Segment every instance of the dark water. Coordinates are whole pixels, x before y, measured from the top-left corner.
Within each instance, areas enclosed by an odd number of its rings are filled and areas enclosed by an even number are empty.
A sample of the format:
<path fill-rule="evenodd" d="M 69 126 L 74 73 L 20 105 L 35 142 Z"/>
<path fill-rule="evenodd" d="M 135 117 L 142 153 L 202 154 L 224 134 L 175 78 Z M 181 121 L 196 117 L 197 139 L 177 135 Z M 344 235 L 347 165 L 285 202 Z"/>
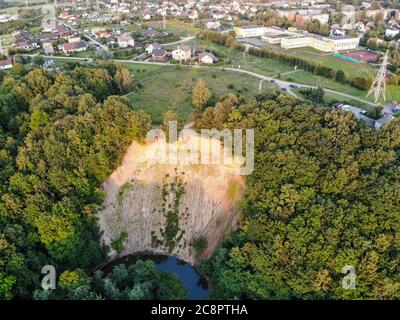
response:
<path fill-rule="evenodd" d="M 102 270 L 107 273 L 112 271 L 113 267 L 119 264 L 124 264 L 127 266 L 134 263 L 139 260 L 153 260 L 156 268 L 174 274 L 182 281 L 186 288 L 188 295 L 188 299 L 193 300 L 199 300 L 205 298 L 209 292 L 207 281 L 198 274 L 193 266 L 172 256 L 156 255 L 135 254 L 117 259 L 106 265 Z"/>

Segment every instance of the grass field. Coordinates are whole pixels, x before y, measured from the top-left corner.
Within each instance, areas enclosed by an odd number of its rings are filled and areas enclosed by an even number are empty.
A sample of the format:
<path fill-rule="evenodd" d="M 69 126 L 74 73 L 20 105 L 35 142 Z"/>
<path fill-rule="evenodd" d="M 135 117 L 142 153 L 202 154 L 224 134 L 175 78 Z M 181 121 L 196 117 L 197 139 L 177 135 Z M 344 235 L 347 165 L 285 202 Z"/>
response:
<path fill-rule="evenodd" d="M 194 47 L 197 51 L 201 51 L 202 49 L 206 49 L 214 51 L 218 57 L 223 59 L 225 62 L 229 61 L 225 66 L 230 67 L 239 68 L 263 74 L 267 76 L 278 76 L 279 74 L 291 71 L 293 68 L 287 65 L 280 63 L 278 63 L 274 60 L 270 59 L 266 59 L 258 57 L 236 50 L 228 48 L 224 46 L 213 43 L 210 41 L 195 39 L 185 43 Z M 166 46 L 167 49 L 172 49 L 177 46 L 169 46 L 171 47 Z"/>
<path fill-rule="evenodd" d="M 129 97 L 131 104 L 134 109 L 142 109 L 151 114 L 152 120 L 156 123 L 160 123 L 163 115 L 167 110 L 173 110 L 182 118 L 189 120 L 192 109 L 191 104 L 191 89 L 199 78 L 203 78 L 216 97 L 229 93 L 236 93 L 248 98 L 253 98 L 258 92 L 259 84 L 259 80 L 249 75 L 243 74 L 238 74 L 230 71 L 186 68 L 158 66 L 126 64 L 134 74 L 135 82 L 140 83 L 142 87 Z M 271 86 L 264 82 L 263 90 L 270 90 Z"/>
<path fill-rule="evenodd" d="M 331 105 L 334 103 L 345 103 L 362 109 L 367 111 L 371 111 L 373 108 L 373 106 L 361 102 L 357 100 L 344 97 L 343 96 L 328 92 L 325 92 L 324 97 L 324 103 L 327 105 Z M 299 89 L 292 89 L 292 93 L 293 92 L 301 99 L 307 100 L 301 92 L 302 88 Z"/>
<path fill-rule="evenodd" d="M 322 87 L 351 95 L 371 101 L 374 100 L 370 97 L 366 99 L 366 92 L 355 88 L 348 85 L 339 83 L 332 79 L 325 78 L 306 71 L 300 70 L 294 73 L 284 74 L 288 72 L 294 71 L 294 68 L 276 60 L 258 57 L 253 56 L 233 49 L 227 48 L 225 46 L 214 44 L 208 41 L 193 40 L 189 43 L 199 49 L 202 47 L 213 49 L 217 54 L 220 53 L 223 55 L 225 60 L 230 58 L 231 62 L 228 66 L 236 67 L 255 72 L 268 76 L 276 77 L 286 81 L 315 86 L 319 80 Z M 398 90 L 396 90 L 397 95 Z"/>
<path fill-rule="evenodd" d="M 166 27 L 165 31 L 169 33 L 173 33 L 178 35 L 182 37 L 189 36 L 194 36 L 198 34 L 202 29 L 195 26 L 193 24 L 175 20 L 166 20 Z M 158 21 L 154 21 L 144 22 L 143 25 L 150 27 L 155 29 L 162 30 L 163 24 L 162 20 Z"/>
<path fill-rule="evenodd" d="M 354 76 L 363 76 L 374 75 L 376 71 L 372 67 L 367 64 L 363 63 L 349 63 L 341 59 L 334 57 L 330 55 L 319 55 L 317 56 L 313 54 L 309 54 L 304 52 L 292 52 L 291 54 L 303 59 L 316 62 L 322 62 L 326 66 L 332 68 L 333 70 L 337 70 L 341 69 L 349 75 Z"/>
<path fill-rule="evenodd" d="M 19 0 L 20 4 L 21 2 L 20 6 L 17 6 L 0 9 L 0 13 L 10 14 L 14 14 L 18 13 L 18 10 L 21 9 L 26 9 L 25 4 L 25 0 Z M 28 9 L 39 9 L 43 6 L 46 1 L 47 0 L 29 0 L 29 5 Z M 18 2 L 18 0 L 16 0 L 12 2 Z"/>

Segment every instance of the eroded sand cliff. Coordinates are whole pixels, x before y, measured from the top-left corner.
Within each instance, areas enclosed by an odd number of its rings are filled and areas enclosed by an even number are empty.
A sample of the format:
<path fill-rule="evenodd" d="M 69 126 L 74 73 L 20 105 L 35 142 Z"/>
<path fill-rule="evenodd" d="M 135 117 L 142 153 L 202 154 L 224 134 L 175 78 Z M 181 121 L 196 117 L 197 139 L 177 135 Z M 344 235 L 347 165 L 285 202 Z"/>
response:
<path fill-rule="evenodd" d="M 103 185 L 106 196 L 103 206 L 98 213 L 100 228 L 103 233 L 101 240 L 103 244 L 113 244 L 114 249 L 110 250 L 110 257 L 123 256 L 137 252 L 150 251 L 154 253 L 174 255 L 183 260 L 194 264 L 200 259 L 209 257 L 223 239 L 236 225 L 239 213 L 239 203 L 243 192 L 244 184 L 243 177 L 231 173 L 234 165 L 214 164 L 185 164 L 181 163 L 188 146 L 203 142 L 200 137 L 190 137 L 184 141 L 180 140 L 173 145 L 160 141 L 144 144 L 133 142 L 129 148 L 121 164 L 106 181 Z M 159 151 L 166 147 L 176 147 L 175 151 L 180 155 L 179 163 L 155 163 L 160 157 Z M 194 240 L 202 237 L 207 238 L 207 246 L 201 255 L 196 254 L 192 246 Z M 207 142 L 210 149 L 222 148 L 219 141 L 212 139 Z"/>

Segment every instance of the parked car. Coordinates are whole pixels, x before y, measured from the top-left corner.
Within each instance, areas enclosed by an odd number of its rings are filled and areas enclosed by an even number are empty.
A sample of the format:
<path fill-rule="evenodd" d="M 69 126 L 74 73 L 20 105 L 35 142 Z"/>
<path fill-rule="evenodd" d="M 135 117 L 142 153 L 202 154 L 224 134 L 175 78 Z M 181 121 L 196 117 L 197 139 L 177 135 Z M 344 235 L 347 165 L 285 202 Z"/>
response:
<path fill-rule="evenodd" d="M 272 79 L 270 82 L 272 83 L 276 83 L 276 81 Z"/>
<path fill-rule="evenodd" d="M 290 84 L 290 87 L 296 89 L 301 88 L 301 86 L 297 84 Z"/>
<path fill-rule="evenodd" d="M 400 107 L 398 106 L 394 106 L 396 107 L 392 108 L 392 112 L 395 113 L 399 112 L 400 111 Z"/>

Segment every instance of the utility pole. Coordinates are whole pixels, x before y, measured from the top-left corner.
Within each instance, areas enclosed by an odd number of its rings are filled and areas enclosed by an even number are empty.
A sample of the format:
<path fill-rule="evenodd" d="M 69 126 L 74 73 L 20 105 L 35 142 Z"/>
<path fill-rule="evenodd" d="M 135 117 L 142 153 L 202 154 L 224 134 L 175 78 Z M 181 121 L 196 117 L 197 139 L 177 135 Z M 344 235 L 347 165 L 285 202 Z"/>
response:
<path fill-rule="evenodd" d="M 372 94 L 374 95 L 374 99 L 375 103 L 378 103 L 380 97 L 382 96 L 385 103 L 386 99 L 386 76 L 387 72 L 388 58 L 389 50 L 387 50 L 380 68 L 372 85 L 368 92 L 367 97 L 368 97 Z"/>

